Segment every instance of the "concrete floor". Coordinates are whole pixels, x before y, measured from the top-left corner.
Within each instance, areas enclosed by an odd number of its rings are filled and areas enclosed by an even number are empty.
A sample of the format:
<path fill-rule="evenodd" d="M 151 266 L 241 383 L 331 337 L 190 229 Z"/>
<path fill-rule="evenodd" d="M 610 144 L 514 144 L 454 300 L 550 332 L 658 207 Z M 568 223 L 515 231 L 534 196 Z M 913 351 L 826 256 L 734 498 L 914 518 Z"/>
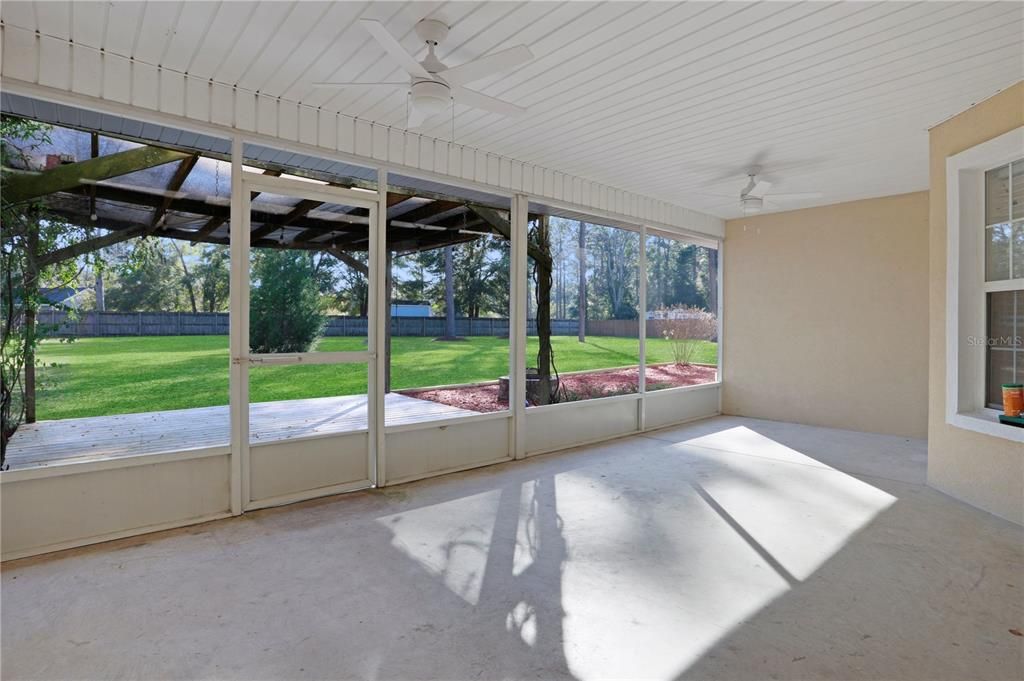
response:
<path fill-rule="evenodd" d="M 917 441 L 738 418 L 722 417 L 621 440 L 409 485 L 315 501 L 190 528 L 5 564 L 2 577 L 2 674 L 5 679 L 327 679 L 626 678 L 637 679 L 1018 679 L 1024 677 L 1024 639 L 1009 631 L 1024 629 L 1024 530 L 924 487 L 925 445 Z"/>

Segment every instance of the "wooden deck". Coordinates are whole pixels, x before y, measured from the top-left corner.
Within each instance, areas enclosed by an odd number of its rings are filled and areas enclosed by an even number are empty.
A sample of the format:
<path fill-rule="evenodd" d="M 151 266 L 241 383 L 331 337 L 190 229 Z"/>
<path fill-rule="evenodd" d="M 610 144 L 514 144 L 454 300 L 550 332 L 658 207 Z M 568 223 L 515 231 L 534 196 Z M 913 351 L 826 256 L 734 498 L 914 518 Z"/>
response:
<path fill-rule="evenodd" d="M 225 406 L 36 422 L 21 426 L 9 444 L 7 461 L 13 469 L 205 448 L 229 446 L 229 408 Z M 367 429 L 367 400 L 365 396 L 344 396 L 251 404 L 250 412 L 250 441 L 253 445 L 325 434 L 353 432 Z M 385 399 L 386 426 L 406 425 L 442 418 L 478 414 L 476 412 L 390 392 Z"/>

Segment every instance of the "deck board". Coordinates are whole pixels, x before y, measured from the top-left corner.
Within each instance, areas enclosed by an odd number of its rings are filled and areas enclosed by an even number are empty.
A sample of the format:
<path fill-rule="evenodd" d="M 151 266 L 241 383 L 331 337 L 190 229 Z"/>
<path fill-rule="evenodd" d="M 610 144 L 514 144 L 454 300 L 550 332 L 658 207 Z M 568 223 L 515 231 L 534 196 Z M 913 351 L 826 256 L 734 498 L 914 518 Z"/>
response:
<path fill-rule="evenodd" d="M 22 425 L 9 443 L 7 461 L 12 469 L 205 448 L 230 446 L 229 406 L 212 407 L 47 421 Z M 250 442 L 254 444 L 367 430 L 367 396 L 344 396 L 259 403 L 250 406 Z M 385 425 L 392 426 L 419 423 L 436 419 L 478 414 L 476 412 L 390 392 L 385 397 Z"/>

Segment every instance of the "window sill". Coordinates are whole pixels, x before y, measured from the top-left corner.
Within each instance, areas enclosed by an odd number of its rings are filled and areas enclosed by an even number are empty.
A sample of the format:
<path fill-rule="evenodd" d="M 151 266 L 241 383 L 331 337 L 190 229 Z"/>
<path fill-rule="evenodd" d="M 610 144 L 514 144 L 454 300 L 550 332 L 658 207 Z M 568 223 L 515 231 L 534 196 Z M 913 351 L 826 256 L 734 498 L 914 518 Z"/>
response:
<path fill-rule="evenodd" d="M 948 415 L 947 423 L 955 427 L 976 432 L 1011 441 L 1024 443 L 1024 429 L 1000 423 L 998 419 L 999 411 L 987 408 L 973 412 Z"/>

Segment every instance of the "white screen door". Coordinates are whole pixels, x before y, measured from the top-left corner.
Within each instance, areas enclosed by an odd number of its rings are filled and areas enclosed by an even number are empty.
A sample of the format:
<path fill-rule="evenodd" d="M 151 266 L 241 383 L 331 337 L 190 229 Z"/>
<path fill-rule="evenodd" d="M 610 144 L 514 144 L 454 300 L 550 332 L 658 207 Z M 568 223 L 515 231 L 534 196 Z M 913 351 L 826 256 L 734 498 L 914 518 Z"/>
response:
<path fill-rule="evenodd" d="M 242 509 L 257 508 L 371 486 L 375 477 L 376 367 L 375 341 L 377 284 L 374 278 L 378 203 L 376 192 L 243 172 L 242 224 L 239 272 L 235 274 L 241 296 L 236 299 L 239 318 L 232 326 L 236 389 L 232 393 L 235 414 L 233 446 L 242 458 Z"/>

